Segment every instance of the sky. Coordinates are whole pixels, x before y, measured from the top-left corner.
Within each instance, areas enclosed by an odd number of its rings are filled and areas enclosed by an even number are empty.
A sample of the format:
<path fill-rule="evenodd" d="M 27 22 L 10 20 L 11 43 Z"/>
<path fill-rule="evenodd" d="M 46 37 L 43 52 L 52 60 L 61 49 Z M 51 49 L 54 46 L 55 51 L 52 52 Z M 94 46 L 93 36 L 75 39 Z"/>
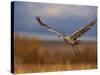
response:
<path fill-rule="evenodd" d="M 38 24 L 36 20 L 36 16 L 39 16 L 44 23 L 48 24 L 48 26 L 56 30 L 57 31 L 64 33 L 65 35 L 69 35 L 73 33 L 75 31 L 88 24 L 95 18 L 97 18 L 97 7 L 95 6 L 89 6 L 77 5 L 63 4 L 59 4 L 43 3 L 27 2 L 21 2 L 15 1 L 14 4 L 14 32 L 18 33 L 22 33 L 34 35 L 38 35 L 42 37 L 43 36 L 54 36 L 56 35 L 44 29 Z M 97 24 L 90 29 L 92 30 L 90 30 L 83 35 L 83 37 L 96 37 L 97 35 Z"/>

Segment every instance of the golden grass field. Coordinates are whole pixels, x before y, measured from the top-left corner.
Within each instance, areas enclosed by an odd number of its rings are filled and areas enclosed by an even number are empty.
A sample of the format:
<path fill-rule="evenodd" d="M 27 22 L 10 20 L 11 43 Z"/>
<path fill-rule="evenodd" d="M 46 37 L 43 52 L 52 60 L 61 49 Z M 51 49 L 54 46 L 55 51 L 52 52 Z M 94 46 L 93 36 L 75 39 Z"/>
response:
<path fill-rule="evenodd" d="M 70 48 L 72 47 L 67 45 L 63 42 L 57 41 L 52 42 L 50 41 L 43 41 L 39 39 L 35 38 L 29 39 L 25 37 L 22 37 L 16 36 L 14 40 L 14 70 L 15 72 L 13 73 L 25 73 L 34 72 L 32 73 L 37 72 L 42 72 L 59 71 L 75 70 L 90 69 L 96 69 L 97 67 L 97 43 L 95 42 L 85 42 L 78 45 L 79 50 L 80 48 L 81 55 L 79 56 L 75 55 L 75 54 L 72 48 Z"/>

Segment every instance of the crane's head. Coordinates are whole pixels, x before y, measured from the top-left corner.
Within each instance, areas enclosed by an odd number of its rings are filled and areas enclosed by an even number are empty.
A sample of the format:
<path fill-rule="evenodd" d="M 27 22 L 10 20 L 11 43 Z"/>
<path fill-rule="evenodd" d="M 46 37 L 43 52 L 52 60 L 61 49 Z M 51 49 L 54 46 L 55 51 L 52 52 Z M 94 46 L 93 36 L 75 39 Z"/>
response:
<path fill-rule="evenodd" d="M 63 38 L 63 35 L 57 35 L 58 38 Z"/>

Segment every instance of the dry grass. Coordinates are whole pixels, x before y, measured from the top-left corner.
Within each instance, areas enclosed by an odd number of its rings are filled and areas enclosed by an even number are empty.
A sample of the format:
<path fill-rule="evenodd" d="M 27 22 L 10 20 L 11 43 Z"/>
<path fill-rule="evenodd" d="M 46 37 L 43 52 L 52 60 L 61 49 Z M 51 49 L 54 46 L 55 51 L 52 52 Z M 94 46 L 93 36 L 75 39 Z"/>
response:
<path fill-rule="evenodd" d="M 15 54 L 14 59 L 15 57 L 14 61 L 15 69 L 14 67 L 15 73 L 20 73 L 37 72 L 42 72 L 55 71 L 59 71 L 74 70 L 91 69 L 95 69 L 97 66 L 97 55 L 96 48 L 97 50 L 96 44 L 95 42 L 91 42 L 83 43 L 79 45 L 78 46 L 80 50 L 81 54 L 80 56 L 76 56 L 73 50 L 70 46 L 68 46 L 63 42 L 56 42 L 40 41 L 40 40 L 35 38 L 31 39 L 25 38 L 27 37 L 21 38 L 18 36 L 16 36 L 14 42 L 15 43 L 14 48 Z"/>
<path fill-rule="evenodd" d="M 37 64 L 39 65 L 31 64 L 24 64 L 16 65 L 15 70 L 16 70 L 15 73 L 26 73 L 39 72 L 50 72 L 53 71 L 51 72 L 56 71 L 60 71 L 73 70 L 82 70 L 86 69 L 84 70 L 90 69 L 94 69 L 97 67 L 95 65 L 97 64 L 86 64 L 88 63 L 74 64 L 67 63 L 65 64 L 45 64 L 43 65 L 39 64 L 41 65 Z"/>

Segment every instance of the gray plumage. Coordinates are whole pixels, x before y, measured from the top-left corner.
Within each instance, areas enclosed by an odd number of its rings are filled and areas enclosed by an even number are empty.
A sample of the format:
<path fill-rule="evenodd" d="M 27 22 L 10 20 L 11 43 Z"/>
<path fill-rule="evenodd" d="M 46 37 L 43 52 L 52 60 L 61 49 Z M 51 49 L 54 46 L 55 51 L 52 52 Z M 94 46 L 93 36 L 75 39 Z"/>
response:
<path fill-rule="evenodd" d="M 90 23 L 86 25 L 82 28 L 75 32 L 70 35 L 65 35 L 60 32 L 56 31 L 55 30 L 51 28 L 46 24 L 41 21 L 40 17 L 36 17 L 37 22 L 44 28 L 51 32 L 55 33 L 58 37 L 59 38 L 63 38 L 66 43 L 72 45 L 73 49 L 74 49 L 76 54 L 79 55 L 80 53 L 76 45 L 79 44 L 79 41 L 76 39 L 80 37 L 85 33 L 92 28 L 92 26 L 96 24 L 97 20 L 95 19 L 91 21 L 93 22 L 90 22 Z"/>

